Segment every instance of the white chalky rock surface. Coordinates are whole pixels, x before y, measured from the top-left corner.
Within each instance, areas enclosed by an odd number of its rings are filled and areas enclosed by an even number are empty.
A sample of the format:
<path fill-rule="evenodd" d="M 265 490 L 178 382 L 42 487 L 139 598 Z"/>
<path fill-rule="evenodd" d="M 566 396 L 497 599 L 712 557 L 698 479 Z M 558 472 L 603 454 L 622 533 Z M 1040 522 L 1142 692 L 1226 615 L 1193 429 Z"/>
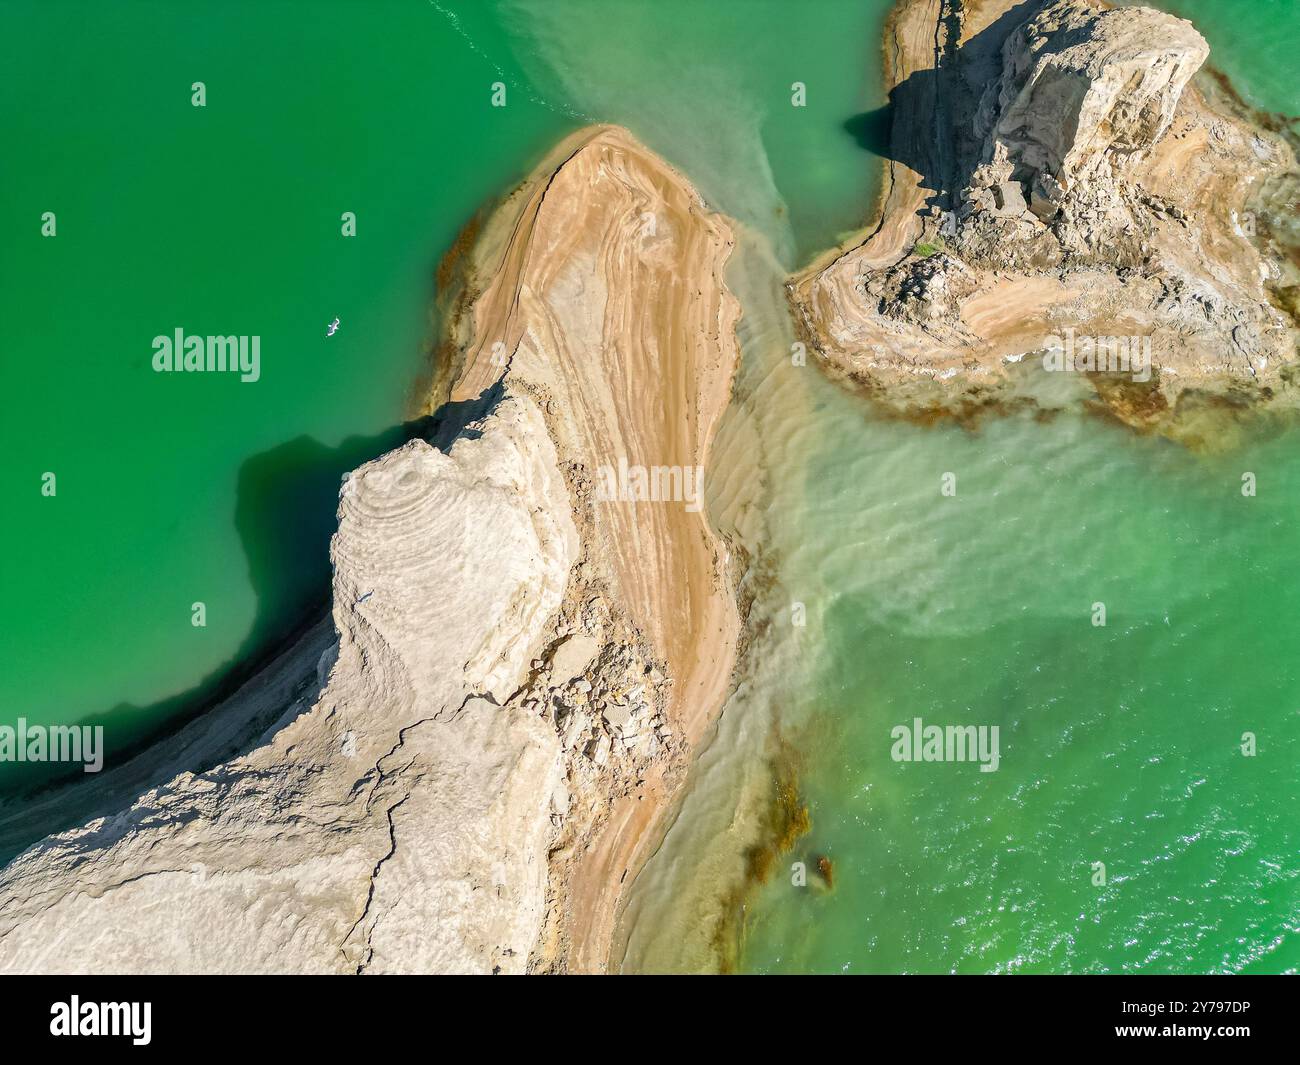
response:
<path fill-rule="evenodd" d="M 139 797 L 129 809 L 35 844 L 0 873 L 0 971 L 119 972 L 523 971 L 544 919 L 551 806 L 564 791 L 559 739 L 545 720 L 504 703 L 517 687 L 561 598 L 577 546 L 569 499 L 540 412 L 529 398 L 507 396 L 444 453 L 418 439 L 360 468 L 344 481 L 332 553 L 338 652 L 325 689 L 309 710 L 272 728 L 253 751 L 199 775 L 184 773 Z"/>

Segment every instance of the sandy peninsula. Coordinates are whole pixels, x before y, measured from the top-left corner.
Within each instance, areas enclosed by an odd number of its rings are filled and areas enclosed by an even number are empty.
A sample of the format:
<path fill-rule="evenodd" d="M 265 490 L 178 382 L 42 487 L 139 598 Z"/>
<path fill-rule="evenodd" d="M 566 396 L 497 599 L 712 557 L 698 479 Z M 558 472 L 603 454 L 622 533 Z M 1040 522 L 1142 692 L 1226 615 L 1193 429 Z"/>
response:
<path fill-rule="evenodd" d="M 709 212 L 691 185 L 621 129 L 602 126 L 570 137 L 493 218 L 475 249 L 467 285 L 484 287 L 458 325 L 448 400 L 466 402 L 501 383 L 534 397 L 546 414 L 575 503 L 584 552 L 565 600 L 577 628 L 594 641 L 614 640 L 648 664 L 650 681 L 627 678 L 661 709 L 665 754 L 626 774 L 615 768 L 616 785 L 582 788 L 596 799 L 567 835 L 558 856 L 571 870 L 556 929 L 571 967 L 600 972 L 606 963 L 623 885 L 631 883 L 688 764 L 688 752 L 699 742 L 724 698 L 733 667 L 740 622 L 726 571 L 727 549 L 710 528 L 705 514 L 687 500 L 600 500 L 599 476 L 624 464 L 645 469 L 650 480 L 704 467 L 713 433 L 728 400 L 738 358 L 735 325 L 741 311 L 722 275 L 734 242 L 726 219 Z M 589 719 L 599 720 L 599 699 L 582 694 L 573 705 L 558 704 L 565 728 L 589 742 Z M 598 731 L 595 764 L 580 759 L 576 772 L 606 771 L 603 738 Z"/>
<path fill-rule="evenodd" d="M 437 410 L 434 430 L 346 476 L 333 541 L 333 624 L 318 626 L 224 704 L 126 766 L 103 773 L 90 791 L 47 797 L 85 811 L 86 824 L 36 843 L 0 872 L 0 970 L 32 972 L 603 972 L 620 904 L 729 685 L 739 628 L 724 546 L 710 528 L 700 494 L 711 440 L 735 374 L 737 304 L 722 280 L 732 232 L 681 176 L 619 128 L 595 127 L 573 135 L 505 202 L 445 272 L 452 327 L 429 408 Z"/>

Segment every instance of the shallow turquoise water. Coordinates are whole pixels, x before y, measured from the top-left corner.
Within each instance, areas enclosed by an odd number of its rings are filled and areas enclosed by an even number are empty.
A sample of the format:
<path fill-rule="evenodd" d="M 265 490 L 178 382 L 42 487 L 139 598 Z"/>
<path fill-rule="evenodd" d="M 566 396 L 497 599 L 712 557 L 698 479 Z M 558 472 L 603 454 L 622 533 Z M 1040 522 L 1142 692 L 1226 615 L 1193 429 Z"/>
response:
<path fill-rule="evenodd" d="M 1046 426 L 1016 419 L 988 425 L 977 435 L 874 428 L 850 460 L 821 458 L 809 505 L 838 535 L 818 568 L 821 646 L 808 701 L 793 710 L 813 828 L 789 861 L 833 857 L 836 887 L 831 893 L 793 887 L 782 871 L 763 889 L 749 921 L 743 961 L 751 971 L 1280 971 L 1300 967 L 1299 783 L 1300 677 L 1294 653 L 1300 596 L 1292 576 L 1291 551 L 1300 514 L 1300 476 L 1294 432 L 1228 457 L 1205 459 L 1080 418 L 1066 417 Z M 929 723 L 1000 727 L 1000 766 L 987 774 L 972 763 L 911 763 L 891 761 L 891 729 L 918 717 Z M 1255 499 L 1239 494 L 1243 469 L 1267 486 Z M 957 472 L 958 496 L 940 499 L 940 476 Z M 1106 605 L 1106 626 L 1091 623 L 1096 602 Z M 1254 734 L 1259 753 L 1243 756 L 1244 734 Z M 1094 884 L 1094 861 L 1105 863 L 1105 886 Z"/>
<path fill-rule="evenodd" d="M 764 543 L 778 576 L 762 603 L 774 620 L 749 659 L 675 825 L 637 883 L 628 911 L 626 969 L 653 971 L 712 969 L 737 912 L 743 933 L 736 967 L 749 972 L 1271 972 L 1300 970 L 1300 777 L 1300 676 L 1294 651 L 1300 632 L 1293 568 L 1300 500 L 1296 431 L 1208 457 L 1071 414 L 1042 425 L 1024 417 L 987 422 L 975 434 L 950 426 L 927 430 L 879 421 L 855 399 L 789 369 L 786 332 L 749 335 L 736 419 L 752 419 L 767 442 Z M 1196 18 L 1218 61 L 1258 106 L 1293 113 L 1300 8 L 1192 1 L 1173 5 Z M 756 892 L 737 897 L 747 849 L 762 833 L 772 763 L 795 765 L 813 827 Z M 920 717 L 925 723 L 999 727 L 1001 763 L 994 773 L 971 764 L 893 762 L 891 729 Z M 811 870 L 822 855 L 833 861 L 835 889 L 797 885 L 796 861 Z M 730 484 L 714 490 L 715 513 L 746 513 Z M 722 452 L 749 442 L 734 421 L 719 441 Z M 1242 472 L 1257 475 L 1258 496 L 1241 496 Z M 943 474 L 956 474 L 957 496 L 941 495 Z M 1107 606 L 1105 627 L 1091 624 L 1095 602 Z M 792 625 L 794 603 L 807 611 L 806 627 Z M 1242 754 L 1244 734 L 1253 733 L 1257 754 Z"/>

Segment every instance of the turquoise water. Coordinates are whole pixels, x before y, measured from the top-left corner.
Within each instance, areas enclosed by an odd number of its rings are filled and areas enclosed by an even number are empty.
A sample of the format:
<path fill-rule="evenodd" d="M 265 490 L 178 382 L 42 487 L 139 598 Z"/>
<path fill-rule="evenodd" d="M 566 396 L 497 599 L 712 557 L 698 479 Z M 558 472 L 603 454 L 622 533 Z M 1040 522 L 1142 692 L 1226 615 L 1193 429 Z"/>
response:
<path fill-rule="evenodd" d="M 788 860 L 834 859 L 834 892 L 795 888 L 784 870 L 759 892 L 742 955 L 751 972 L 1278 971 L 1300 967 L 1299 827 L 1300 677 L 1294 654 L 1300 594 L 1291 578 L 1291 551 L 1300 514 L 1296 432 L 1212 460 L 1076 417 L 1045 425 L 1017 419 L 987 425 L 978 435 L 875 428 L 850 459 L 821 457 L 808 504 L 838 535 L 818 564 L 821 639 L 810 697 L 788 715 L 806 758 L 803 784 L 813 829 Z M 1000 766 L 986 774 L 974 764 L 892 762 L 891 729 L 916 717 L 928 723 L 1000 727 Z M 1268 487 L 1253 499 L 1239 493 L 1244 469 Z M 956 471 L 958 496 L 939 498 L 940 476 Z M 1097 601 L 1107 608 L 1105 627 L 1092 625 Z M 1256 756 L 1241 753 L 1246 733 L 1256 737 Z M 1105 885 L 1094 884 L 1094 861 L 1105 863 Z"/>
<path fill-rule="evenodd" d="M 724 461 L 759 438 L 766 442 L 764 487 L 756 500 L 729 481 L 711 486 L 711 511 L 754 533 L 776 574 L 759 599 L 772 625 L 755 644 L 676 823 L 636 884 L 625 921 L 625 969 L 647 971 L 734 969 L 750 972 L 1275 972 L 1300 970 L 1300 835 L 1294 815 L 1300 800 L 1300 677 L 1293 650 L 1300 635 L 1292 569 L 1300 495 L 1296 431 L 1265 436 L 1224 454 L 1202 456 L 1071 413 L 1044 424 L 1025 417 L 988 421 L 974 433 L 950 426 L 929 430 L 879 421 L 855 399 L 789 368 L 787 329 L 750 322 L 737 405 L 718 445 Z M 1294 68 L 1300 9 L 1189 1 L 1179 8 L 1196 19 L 1220 62 L 1257 106 L 1295 114 Z M 893 728 L 919 717 L 928 724 L 998 726 L 1001 761 L 996 773 L 966 764 L 893 762 Z M 812 827 L 756 886 L 750 853 L 772 830 L 772 779 L 794 775 Z M 821 856 L 832 861 L 834 888 L 827 891 L 814 871 Z M 1240 494 L 1245 471 L 1269 487 L 1251 499 Z M 956 474 L 957 495 L 940 493 L 947 473 Z M 756 287 L 744 272 L 732 280 L 743 293 Z M 1092 624 L 1097 602 L 1106 604 L 1106 625 Z M 793 624 L 796 603 L 807 613 L 804 627 Z M 1247 732 L 1257 753 L 1242 754 Z"/>
<path fill-rule="evenodd" d="M 791 268 L 860 226 L 871 207 L 877 169 L 843 125 L 856 115 L 883 104 L 879 70 L 881 30 L 889 4 L 880 0 L 826 0 L 797 13 L 783 0 L 700 4 L 691 0 L 614 0 L 600 5 L 589 0 L 549 0 L 545 3 L 502 0 L 500 8 L 524 70 L 547 94 L 592 121 L 622 123 L 682 171 L 713 205 L 765 236 L 777 257 Z M 794 106 L 792 86 L 803 85 L 803 104 Z"/>

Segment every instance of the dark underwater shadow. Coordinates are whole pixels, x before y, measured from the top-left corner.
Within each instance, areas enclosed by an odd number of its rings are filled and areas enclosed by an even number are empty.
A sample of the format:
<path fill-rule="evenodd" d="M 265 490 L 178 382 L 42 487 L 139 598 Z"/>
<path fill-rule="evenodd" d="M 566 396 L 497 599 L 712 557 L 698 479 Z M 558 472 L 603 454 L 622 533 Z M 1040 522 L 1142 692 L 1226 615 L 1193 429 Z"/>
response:
<path fill-rule="evenodd" d="M 0 862 L 6 862 L 29 845 L 50 834 L 126 807 L 142 792 L 139 773 L 128 773 L 130 760 L 160 744 L 218 706 L 329 617 L 331 573 L 328 544 L 337 526 L 338 499 L 343 475 L 413 439 L 423 439 L 445 451 L 457 437 L 479 435 L 465 426 L 491 408 L 505 391 L 499 383 L 473 400 L 446 404 L 434 413 L 368 436 L 351 436 L 332 449 L 304 435 L 247 459 L 239 469 L 234 527 L 241 540 L 257 605 L 254 622 L 231 659 L 187 690 L 144 707 L 126 702 L 77 720 L 80 726 L 104 726 L 105 768 L 100 774 L 85 774 L 79 762 L 74 767 L 15 763 L 0 792 Z M 218 749 L 198 743 L 187 758 L 184 746 L 178 747 L 176 761 L 167 761 L 168 771 L 201 773 L 248 750 L 287 708 L 288 702 L 269 715 L 243 724 L 230 744 Z"/>
<path fill-rule="evenodd" d="M 891 102 L 878 109 L 861 113 L 846 120 L 842 127 L 862 150 L 884 158 L 890 158 L 892 128 L 894 116 L 893 106 Z"/>

